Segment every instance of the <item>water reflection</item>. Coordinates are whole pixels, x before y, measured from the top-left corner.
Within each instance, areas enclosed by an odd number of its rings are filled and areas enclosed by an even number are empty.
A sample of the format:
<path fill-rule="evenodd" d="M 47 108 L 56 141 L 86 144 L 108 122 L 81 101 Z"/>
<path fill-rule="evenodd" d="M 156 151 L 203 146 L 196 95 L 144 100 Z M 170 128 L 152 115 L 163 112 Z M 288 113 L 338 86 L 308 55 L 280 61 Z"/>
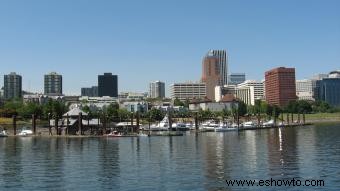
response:
<path fill-rule="evenodd" d="M 340 127 L 336 126 L 332 127 L 314 127 L 271 129 L 256 131 L 190 134 L 180 137 L 100 138 L 48 138 L 10 137 L 0 139 L 0 186 L 6 190 L 99 190 L 239 190 L 264 190 L 259 187 L 227 187 L 224 180 L 239 179 L 260 179 L 317 178 L 326 179 L 326 190 L 336 190 L 340 185 L 338 179 L 340 172 L 338 165 L 340 161 Z M 279 190 L 276 188 L 270 188 L 266 190 Z M 293 189 L 285 187 L 281 190 Z M 299 190 L 307 190 L 300 187 Z"/>
<path fill-rule="evenodd" d="M 99 140 L 98 150 L 99 152 L 98 161 L 100 165 L 100 169 L 97 173 L 97 175 L 91 175 L 93 176 L 97 176 L 100 183 L 100 188 L 97 189 L 102 190 L 111 190 L 115 189 L 119 190 L 120 187 L 118 179 L 120 174 L 119 161 L 119 143 L 115 140 L 105 139 L 103 140 Z"/>
<path fill-rule="evenodd" d="M 300 178 L 299 172 L 299 168 L 298 163 L 299 163 L 298 154 L 297 147 L 298 149 L 297 137 L 295 128 L 280 128 L 278 129 L 273 129 L 269 130 L 268 136 L 267 138 L 268 142 L 267 147 L 268 145 L 268 153 L 269 153 L 268 157 L 269 173 L 268 172 L 269 177 L 278 178 L 278 179 L 283 178 Z"/>
<path fill-rule="evenodd" d="M 2 169 L 0 170 L 2 182 L 3 180 L 3 184 L 0 184 L 0 185 L 4 185 L 4 189 L 22 188 L 23 183 L 22 182 L 23 178 L 22 173 L 23 166 L 22 168 L 22 158 L 21 154 L 22 150 L 22 142 L 19 140 L 15 138 L 1 138 L 0 140 L 3 139 L 4 145 L 2 149 L 3 153 L 2 162 L 3 162 Z"/>

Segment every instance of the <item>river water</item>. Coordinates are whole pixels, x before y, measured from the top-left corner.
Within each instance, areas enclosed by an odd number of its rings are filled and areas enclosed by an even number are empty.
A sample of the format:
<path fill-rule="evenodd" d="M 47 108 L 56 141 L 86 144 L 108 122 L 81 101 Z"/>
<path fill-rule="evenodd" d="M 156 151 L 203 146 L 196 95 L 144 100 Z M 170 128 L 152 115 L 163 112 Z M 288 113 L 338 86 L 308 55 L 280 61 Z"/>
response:
<path fill-rule="evenodd" d="M 189 133 L 180 137 L 143 137 L 115 138 L 59 138 L 37 137 L 16 137 L 0 138 L 0 190 L 74 190 L 80 190 L 84 191 L 93 190 L 190 190 L 256 190 L 339 190 L 340 186 L 340 125 L 316 126 L 236 132 L 216 133 Z M 259 180 L 293 180 L 324 180 L 324 186 L 314 187 L 299 186 L 264 187 L 236 186 L 228 186 L 225 180 L 255 180 L 258 184 Z"/>

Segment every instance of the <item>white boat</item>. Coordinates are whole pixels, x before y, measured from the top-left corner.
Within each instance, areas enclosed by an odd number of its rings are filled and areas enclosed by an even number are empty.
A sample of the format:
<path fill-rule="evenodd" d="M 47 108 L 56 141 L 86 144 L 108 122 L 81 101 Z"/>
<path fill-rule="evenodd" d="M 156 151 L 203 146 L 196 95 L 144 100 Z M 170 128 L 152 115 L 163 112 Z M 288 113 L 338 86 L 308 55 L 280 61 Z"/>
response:
<path fill-rule="evenodd" d="M 120 137 L 123 135 L 119 132 L 117 131 L 113 131 L 111 132 L 105 136 L 109 137 Z"/>
<path fill-rule="evenodd" d="M 238 124 L 234 123 L 232 123 L 231 126 L 233 128 L 238 128 L 240 126 Z"/>
<path fill-rule="evenodd" d="M 203 123 L 202 123 L 200 127 L 198 128 L 202 131 L 205 132 L 213 132 L 215 131 L 215 127 L 216 128 L 220 125 L 213 121 L 207 121 Z"/>
<path fill-rule="evenodd" d="M 161 120 L 163 121 L 159 121 L 161 122 L 157 124 L 153 124 L 150 126 L 150 130 L 153 131 L 165 131 L 169 130 L 169 120 L 167 115 Z"/>
<path fill-rule="evenodd" d="M 270 120 L 268 121 L 263 123 L 262 126 L 265 127 L 273 127 L 274 125 L 274 120 Z"/>
<path fill-rule="evenodd" d="M 249 122 L 244 122 L 243 124 L 243 128 L 255 128 L 256 126 L 256 124 L 252 121 L 247 121 Z"/>
<path fill-rule="evenodd" d="M 24 127 L 18 135 L 21 136 L 28 136 L 33 135 L 33 131 L 28 129 Z"/>
<path fill-rule="evenodd" d="M 188 130 L 195 130 L 195 125 L 191 123 L 186 123 L 186 127 L 190 129 Z"/>
<path fill-rule="evenodd" d="M 189 128 L 185 123 L 173 123 L 172 125 L 172 129 L 175 130 L 182 131 L 186 131 L 190 130 L 190 126 Z"/>
<path fill-rule="evenodd" d="M 148 137 L 149 135 L 144 133 L 140 133 L 136 136 L 141 137 Z"/>
<path fill-rule="evenodd" d="M 4 130 L 3 129 L 0 133 L 0 137 L 8 137 L 8 135 L 6 131 Z"/>
<path fill-rule="evenodd" d="M 237 127 L 233 127 L 228 125 L 228 124 L 221 123 L 219 127 L 215 128 L 215 132 L 222 132 L 233 131 L 237 131 L 238 129 Z"/>

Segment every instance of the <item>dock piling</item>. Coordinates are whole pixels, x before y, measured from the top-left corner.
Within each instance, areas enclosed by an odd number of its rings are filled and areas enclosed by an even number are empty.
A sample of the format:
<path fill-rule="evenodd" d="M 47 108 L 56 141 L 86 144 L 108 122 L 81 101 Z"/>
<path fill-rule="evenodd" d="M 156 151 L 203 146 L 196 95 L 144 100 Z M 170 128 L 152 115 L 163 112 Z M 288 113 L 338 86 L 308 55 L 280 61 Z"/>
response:
<path fill-rule="evenodd" d="M 12 117 L 13 121 L 13 125 L 14 135 L 16 135 L 16 122 L 17 118 L 16 120 L 16 115 L 13 115 Z"/>
<path fill-rule="evenodd" d="M 289 126 L 290 123 L 289 118 L 289 113 L 287 113 L 286 116 L 287 125 Z"/>
<path fill-rule="evenodd" d="M 80 111 L 78 118 L 78 126 L 79 130 L 77 131 L 79 131 L 79 135 L 82 135 L 82 114 Z"/>
<path fill-rule="evenodd" d="M 52 131 L 50 122 L 51 118 L 51 114 L 49 112 L 48 115 L 48 123 L 49 135 L 52 136 Z"/>
<path fill-rule="evenodd" d="M 138 110 L 137 112 L 136 120 L 137 126 L 137 132 L 139 132 L 140 124 L 140 114 Z"/>
<path fill-rule="evenodd" d="M 303 113 L 303 124 L 306 124 L 305 115 L 305 113 Z"/>
<path fill-rule="evenodd" d="M 32 114 L 32 124 L 33 134 L 36 135 L 36 118 L 35 114 Z"/>
<path fill-rule="evenodd" d="M 197 132 L 199 128 L 198 127 L 198 115 L 199 114 L 195 113 L 195 129 Z"/>

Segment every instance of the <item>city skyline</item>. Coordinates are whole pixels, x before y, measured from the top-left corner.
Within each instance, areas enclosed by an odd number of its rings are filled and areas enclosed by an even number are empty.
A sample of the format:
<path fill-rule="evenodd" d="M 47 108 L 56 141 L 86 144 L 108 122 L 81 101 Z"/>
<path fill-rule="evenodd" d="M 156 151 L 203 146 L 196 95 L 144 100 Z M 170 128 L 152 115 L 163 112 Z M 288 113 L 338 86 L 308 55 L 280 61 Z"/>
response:
<path fill-rule="evenodd" d="M 338 9 L 340 1 L 319 2 L 315 1 L 287 1 L 283 2 L 261 1 L 252 2 L 232 1 L 216 1 L 212 3 L 205 1 L 179 1 L 159 2 L 155 1 L 137 2 L 117 2 L 103 1 L 102 3 L 77 1 L 72 2 L 64 1 L 53 2 L 35 1 L 8 1 L 0 3 L 0 23 L 2 23 L 0 33 L 0 50 L 1 76 L 14 72 L 22 76 L 22 89 L 34 92 L 43 92 L 43 75 L 51 71 L 56 71 L 63 76 L 63 90 L 65 94 L 80 95 L 80 88 L 96 84 L 98 73 L 111 72 L 119 76 L 119 91 L 130 91 L 147 92 L 149 82 L 156 80 L 164 81 L 166 85 L 166 95 L 169 96 L 169 84 L 188 81 L 199 81 L 201 73 L 201 58 L 209 49 L 226 50 L 228 55 L 228 73 L 246 73 L 247 79 L 264 80 L 264 72 L 269 69 L 281 66 L 296 68 L 296 79 L 305 79 L 317 74 L 337 70 L 340 62 L 340 26 L 338 20 L 340 16 Z M 0 78 L 0 83 L 3 84 L 3 78 Z M 214 10 L 212 15 L 208 10 Z"/>

